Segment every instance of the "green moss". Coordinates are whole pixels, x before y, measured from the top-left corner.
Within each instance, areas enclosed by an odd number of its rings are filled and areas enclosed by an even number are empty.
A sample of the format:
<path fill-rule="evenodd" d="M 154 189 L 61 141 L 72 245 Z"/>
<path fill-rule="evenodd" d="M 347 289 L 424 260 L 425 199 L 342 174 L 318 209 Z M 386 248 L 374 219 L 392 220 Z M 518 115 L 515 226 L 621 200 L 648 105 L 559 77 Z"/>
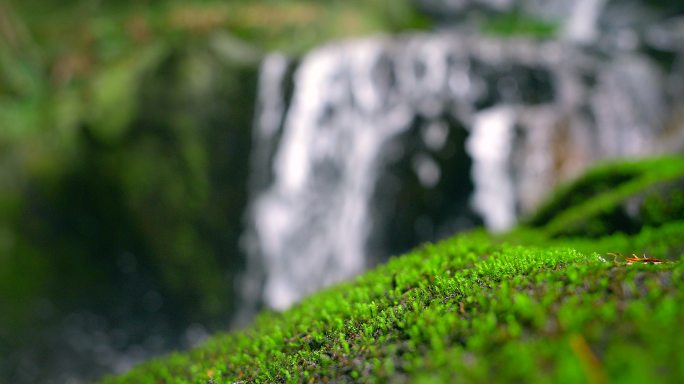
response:
<path fill-rule="evenodd" d="M 494 15 L 484 21 L 481 27 L 483 33 L 498 36 L 508 37 L 511 36 L 528 36 L 536 38 L 550 38 L 556 35 L 559 26 L 526 14 L 520 10 L 512 10 L 514 11 Z"/>
<path fill-rule="evenodd" d="M 679 156 L 638 161 L 606 163 L 592 170 L 578 180 L 560 187 L 548 201 L 536 213 L 526 220 L 526 224 L 542 228 L 549 236 L 600 236 L 618 232 L 636 233 L 645 226 L 656 226 L 671 220 L 684 219 L 684 201 L 681 189 L 684 182 L 684 157 Z"/>
<path fill-rule="evenodd" d="M 480 231 L 463 234 L 437 244 L 428 244 L 350 281 L 315 294 L 283 313 L 264 312 L 252 326 L 242 331 L 216 336 L 197 349 L 148 362 L 121 376 L 105 378 L 104 383 L 298 382 L 454 382 L 681 382 L 684 378 L 680 360 L 684 337 L 681 331 L 684 320 L 684 265 L 679 262 L 684 251 L 684 222 L 680 219 L 641 229 L 636 235 L 623 233 L 595 238 L 549 238 L 546 231 L 527 227 L 497 238 Z M 677 262 L 629 265 L 611 253 L 636 253 Z M 636 169 L 661 160 L 622 166 Z M 587 185 L 586 190 L 603 191 Z"/>

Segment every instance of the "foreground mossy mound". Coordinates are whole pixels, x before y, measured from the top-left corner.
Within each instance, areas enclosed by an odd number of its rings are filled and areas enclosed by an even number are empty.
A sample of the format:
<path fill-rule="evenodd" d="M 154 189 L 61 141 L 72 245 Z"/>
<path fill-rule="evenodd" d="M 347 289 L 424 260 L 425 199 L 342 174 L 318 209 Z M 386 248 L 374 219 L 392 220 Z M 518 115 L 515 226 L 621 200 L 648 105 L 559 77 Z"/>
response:
<path fill-rule="evenodd" d="M 542 227 L 546 235 L 555 237 L 572 236 L 586 236 L 597 237 L 617 231 L 633 234 L 648 226 L 656 226 L 669 221 L 684 218 L 684 157 L 673 156 L 635 161 L 626 161 L 618 163 L 607 163 L 596 167 L 572 183 L 559 187 L 553 195 L 536 213 L 526 220 L 526 224 L 537 227 Z"/>
<path fill-rule="evenodd" d="M 671 215 L 667 219 L 644 225 L 635 233 L 620 232 L 592 237 L 559 237 L 539 222 L 539 228 L 522 228 L 504 237 L 494 237 L 480 231 L 463 234 L 437 244 L 429 244 L 350 281 L 313 295 L 285 313 L 264 313 L 246 330 L 215 337 L 193 351 L 152 361 L 122 376 L 106 378 L 105 382 L 179 383 L 268 382 L 602 382 L 684 382 L 683 350 L 684 346 L 684 265 L 679 261 L 684 251 L 684 218 Z M 662 179 L 641 180 L 641 191 L 632 190 L 625 198 L 639 196 L 644 201 L 659 201 L 667 207 L 670 201 L 659 185 L 665 179 L 674 181 L 674 170 Z M 620 188 L 597 188 L 576 204 L 563 205 L 558 214 L 586 207 L 590 200 L 602 198 Z M 663 263 L 627 262 L 632 253 L 658 259 Z M 671 158 L 656 164 L 679 164 L 679 174 L 684 173 L 680 158 Z M 610 166 L 598 170 L 609 174 Z"/>

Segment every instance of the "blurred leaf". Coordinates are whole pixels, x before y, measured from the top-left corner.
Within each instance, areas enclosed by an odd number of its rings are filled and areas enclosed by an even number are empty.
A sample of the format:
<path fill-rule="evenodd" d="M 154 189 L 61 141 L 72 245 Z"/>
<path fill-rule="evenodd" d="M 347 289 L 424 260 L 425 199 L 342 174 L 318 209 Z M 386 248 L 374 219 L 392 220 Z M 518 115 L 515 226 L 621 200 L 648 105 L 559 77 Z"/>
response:
<path fill-rule="evenodd" d="M 137 53 L 118 64 L 108 68 L 96 76 L 91 86 L 92 99 L 89 111 L 89 126 L 94 136 L 104 142 L 115 142 L 125 134 L 131 120 L 135 114 L 138 106 L 138 94 L 141 78 L 145 72 L 153 68 L 164 52 L 163 45 L 157 44 Z"/>

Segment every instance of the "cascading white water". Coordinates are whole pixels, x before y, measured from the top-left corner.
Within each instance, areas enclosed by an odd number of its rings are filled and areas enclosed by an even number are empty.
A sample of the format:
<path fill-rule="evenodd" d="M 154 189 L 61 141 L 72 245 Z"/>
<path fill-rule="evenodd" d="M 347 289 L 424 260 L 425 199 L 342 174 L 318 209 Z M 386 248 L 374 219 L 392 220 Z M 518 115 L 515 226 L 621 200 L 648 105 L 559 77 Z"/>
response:
<path fill-rule="evenodd" d="M 594 41 L 598 32 L 596 24 L 602 8 L 605 4 L 606 0 L 575 0 L 569 17 L 564 27 L 563 34 L 565 38 L 580 43 L 589 43 Z"/>
<path fill-rule="evenodd" d="M 371 40 L 341 48 L 327 47 L 310 54 L 298 69 L 295 80 L 296 90 L 284 124 L 281 142 L 273 164 L 274 179 L 268 189 L 258 197 L 253 206 L 254 230 L 266 276 L 263 300 L 273 308 L 285 308 L 304 294 L 317 288 L 348 277 L 361 271 L 365 267 L 364 246 L 369 227 L 367 202 L 373 190 L 380 150 L 384 142 L 405 127 L 409 116 L 403 108 L 384 109 L 385 99 L 372 84 L 375 80 L 370 70 L 379 53 L 380 40 Z M 263 113 L 272 113 L 266 107 Z"/>
<path fill-rule="evenodd" d="M 416 35 L 389 38 L 379 37 L 329 44 L 308 54 L 296 69 L 292 100 L 285 112 L 283 90 L 262 86 L 253 163 L 270 165 L 271 181 L 258 188 L 251 205 L 250 262 L 261 267 L 261 302 L 280 310 L 316 289 L 359 273 L 367 264 L 366 248 L 373 219 L 369 205 L 393 139 L 409 129 L 416 116 L 427 121 L 422 138 L 426 148 L 439 148 L 453 127 L 444 129 L 443 116 L 450 115 L 471 133 L 466 145 L 473 162 L 471 174 L 444 174 L 427 152 L 414 156 L 413 169 L 424 188 L 434 188 L 442 178 L 474 179 L 473 206 L 492 230 L 505 230 L 514 224 L 519 214 L 531 210 L 556 182 L 573 176 L 597 160 L 618 156 L 641 155 L 658 151 L 663 114 L 663 91 L 657 68 L 635 53 L 623 53 L 606 62 L 568 43 L 489 39 L 448 34 Z M 287 71 L 283 57 L 273 56 L 264 61 L 263 72 L 275 84 L 282 84 Z"/>
<path fill-rule="evenodd" d="M 482 213 L 486 226 L 493 231 L 500 232 L 509 228 L 516 222 L 516 212 L 514 188 L 513 181 L 508 167 L 512 150 L 514 130 L 514 112 L 511 107 L 501 106 L 478 113 L 475 117 L 470 137 L 466 145 L 468 152 L 477 160 L 473 166 L 473 176 L 475 183 L 479 188 L 473 199 L 473 203 L 477 211 Z"/>

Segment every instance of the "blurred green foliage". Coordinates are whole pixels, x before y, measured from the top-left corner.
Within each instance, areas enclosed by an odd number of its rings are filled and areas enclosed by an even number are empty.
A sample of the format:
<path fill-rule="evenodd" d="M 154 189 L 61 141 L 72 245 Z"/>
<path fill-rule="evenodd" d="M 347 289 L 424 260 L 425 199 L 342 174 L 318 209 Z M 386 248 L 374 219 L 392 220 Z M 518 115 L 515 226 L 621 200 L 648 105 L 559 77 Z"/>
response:
<path fill-rule="evenodd" d="M 537 38 L 550 38 L 555 36 L 558 31 L 558 26 L 549 22 L 527 15 L 522 11 L 517 8 L 512 11 L 494 15 L 484 21 L 481 28 L 483 33 L 498 36 L 525 36 Z"/>
<path fill-rule="evenodd" d="M 7 273 L 0 298 L 16 298 L 20 288 L 37 295 L 20 301 L 26 306 L 42 297 L 54 300 L 57 307 L 67 310 L 82 306 L 98 308 L 116 307 L 109 297 L 125 276 L 117 264 L 122 254 L 132 254 L 167 302 L 165 308 L 175 315 L 182 313 L 186 321 L 218 321 L 233 309 L 233 278 L 244 262 L 239 256 L 240 215 L 246 202 L 245 182 L 256 75 L 256 66 L 226 61 L 205 45 L 188 46 L 157 46 L 103 73 L 94 81 L 100 86 L 93 92 L 92 105 L 73 128 L 69 145 L 49 140 L 52 132 L 45 128 L 45 139 L 17 139 L 4 154 L 10 160 L 3 169 L 6 176 L 0 206 L 0 241 L 2 270 Z M 197 84 L 198 78 L 187 74 L 204 69 L 208 78 Z M 20 318 L 22 311 L 18 309 L 2 312 Z"/>
<path fill-rule="evenodd" d="M 0 355 L 41 335 L 40 326 L 59 322 L 69 311 L 88 310 L 113 320 L 147 310 L 144 297 L 150 292 L 159 292 L 163 303 L 159 310 L 182 327 L 194 321 L 214 329 L 227 326 L 235 307 L 235 278 L 245 265 L 239 241 L 246 198 L 248 162 L 259 60 L 266 51 L 277 49 L 293 56 L 329 39 L 425 26 L 425 20 L 414 11 L 409 1 L 189 1 L 0 1 L 0 341 Z"/>

